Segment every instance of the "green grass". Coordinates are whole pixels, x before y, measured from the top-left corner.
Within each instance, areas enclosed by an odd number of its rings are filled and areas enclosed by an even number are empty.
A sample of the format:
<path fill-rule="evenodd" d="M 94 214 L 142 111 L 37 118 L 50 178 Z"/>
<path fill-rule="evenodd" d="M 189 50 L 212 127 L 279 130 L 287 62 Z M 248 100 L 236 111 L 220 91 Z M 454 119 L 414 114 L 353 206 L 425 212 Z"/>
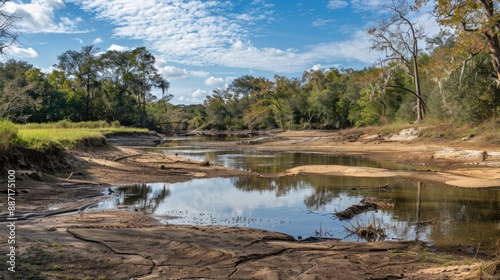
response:
<path fill-rule="evenodd" d="M 120 123 L 116 121 L 109 123 L 105 121 L 96 121 L 76 122 L 72 122 L 65 120 L 53 123 L 32 123 L 21 125 L 25 129 L 36 129 L 59 128 L 84 128 L 88 129 L 107 128 L 111 127 L 116 128 L 121 128 Z"/>
<path fill-rule="evenodd" d="M 66 148 L 74 148 L 77 142 L 84 139 L 98 138 L 102 138 L 104 137 L 102 133 L 98 131 L 94 131 L 82 129 L 66 129 L 60 128 L 58 129 L 54 128 L 48 129 L 20 129 L 18 133 L 18 140 L 20 144 L 27 147 L 36 149 L 40 149 L 52 143 L 58 144 Z"/>
<path fill-rule="evenodd" d="M 55 123 L 33 124 L 16 125 L 8 121 L 0 121 L 0 152 L 5 151 L 13 144 L 17 144 L 29 148 L 38 149 L 42 149 L 54 144 L 70 149 L 75 148 L 82 141 L 97 140 L 102 142 L 106 135 L 112 134 L 129 133 L 143 133 L 148 131 L 147 129 L 137 128 L 130 128 L 120 127 L 118 122 L 114 122 L 110 124 L 103 121 L 74 123 L 66 121 L 62 121 Z"/>

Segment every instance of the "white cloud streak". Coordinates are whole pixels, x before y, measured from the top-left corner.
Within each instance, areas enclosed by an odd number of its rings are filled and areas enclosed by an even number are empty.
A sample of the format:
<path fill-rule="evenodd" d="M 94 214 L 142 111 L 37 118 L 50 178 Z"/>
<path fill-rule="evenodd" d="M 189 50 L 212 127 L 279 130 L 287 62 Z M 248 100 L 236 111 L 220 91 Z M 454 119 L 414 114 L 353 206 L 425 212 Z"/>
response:
<path fill-rule="evenodd" d="M 209 76 L 209 73 L 204 71 L 192 71 L 185 69 L 178 68 L 173 66 L 168 66 L 168 65 L 163 67 L 159 67 L 159 71 L 165 78 L 173 80 L 181 80 L 188 79 L 192 77 L 199 78 L 204 78 Z"/>
<path fill-rule="evenodd" d="M 375 62 L 380 55 L 369 52 L 369 38 L 364 30 L 353 32 L 347 40 L 327 41 L 298 50 L 294 49 L 282 49 L 274 47 L 257 47 L 252 42 L 252 28 L 259 23 L 265 24 L 273 19 L 273 5 L 266 4 L 262 1 L 253 1 L 243 12 L 235 13 L 234 4 L 228 1 L 203 0 L 152 0 L 134 1 L 112 0 L 67 0 L 78 5 L 84 10 L 98 19 L 107 21 L 116 26 L 113 31 L 115 37 L 129 39 L 141 40 L 161 59 L 188 66 L 203 66 L 214 65 L 288 73 L 300 72 L 317 64 L 336 64 L 348 61 L 369 64 Z M 330 0 L 327 7 L 331 9 L 349 8 L 357 12 L 370 11 L 381 13 L 380 6 L 385 0 L 360 0 L 344 1 Z M 186 70 L 168 67 L 162 70 L 172 79 L 185 79 L 193 74 Z M 329 18 L 312 22 L 313 26 L 320 27 L 332 22 Z"/>
<path fill-rule="evenodd" d="M 327 6 L 330 9 L 342 9 L 347 7 L 348 6 L 348 2 L 347 1 L 337 0 L 330 0 Z"/>
<path fill-rule="evenodd" d="M 7 48 L 6 53 L 7 54 L 10 56 L 11 56 L 19 58 L 33 58 L 38 57 L 38 53 L 32 48 L 25 48 L 13 45 Z"/>
<path fill-rule="evenodd" d="M 114 37 L 143 40 L 150 48 L 168 61 L 191 66 L 199 66 L 216 65 L 287 73 L 300 72 L 318 63 L 331 63 L 337 60 L 351 59 L 366 62 L 367 55 L 359 54 L 359 48 L 355 46 L 356 51 L 352 51 L 352 41 L 344 42 L 326 42 L 305 50 L 287 49 L 281 49 L 273 47 L 257 47 L 250 41 L 252 24 L 264 23 L 272 19 L 272 5 L 256 5 L 261 2 L 255 2 L 250 12 L 236 14 L 232 9 L 232 3 L 225 1 L 177 0 L 162 1 L 158 0 L 132 1 L 106 0 L 68 0 L 79 5 L 87 12 L 93 14 L 99 19 L 108 21 L 117 26 L 114 30 Z M 185 78 L 187 74 L 175 70 L 171 77 Z M 317 22 L 318 27 L 327 22 Z M 168 72 L 176 69 L 164 69 Z M 328 50 L 328 45 L 334 49 Z M 367 52 L 367 48 L 361 52 Z"/>
<path fill-rule="evenodd" d="M 78 29 L 78 23 L 84 21 L 79 17 L 71 19 L 67 17 L 55 18 L 56 10 L 65 8 L 65 5 L 62 0 L 33 0 L 29 3 L 7 2 L 5 8 L 7 13 L 14 13 L 21 18 L 20 20 L 15 22 L 16 27 L 20 32 L 31 33 L 83 33 L 88 31 Z"/>
<path fill-rule="evenodd" d="M 109 46 L 107 50 L 110 51 L 118 51 L 120 52 L 129 50 L 129 48 L 124 46 L 122 46 L 115 44 L 113 44 Z"/>
<path fill-rule="evenodd" d="M 205 85 L 209 86 L 214 87 L 220 88 L 225 87 L 226 83 L 224 79 L 219 77 L 220 78 L 218 78 L 211 76 L 205 80 Z"/>

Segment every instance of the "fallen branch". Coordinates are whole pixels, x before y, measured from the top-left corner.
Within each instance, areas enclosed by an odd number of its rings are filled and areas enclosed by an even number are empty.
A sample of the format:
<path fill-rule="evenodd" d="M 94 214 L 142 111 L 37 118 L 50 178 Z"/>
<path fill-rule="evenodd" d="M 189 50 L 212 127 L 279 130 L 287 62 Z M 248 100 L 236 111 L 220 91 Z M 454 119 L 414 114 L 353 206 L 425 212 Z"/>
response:
<path fill-rule="evenodd" d="M 365 212 L 372 211 L 379 209 L 385 209 L 394 207 L 394 203 L 389 199 L 381 199 L 371 197 L 362 199 L 359 204 L 353 205 L 341 212 L 335 213 L 335 215 L 341 219 L 350 219 L 357 215 Z"/>
<path fill-rule="evenodd" d="M 145 155 L 143 154 L 132 154 L 134 155 L 130 155 L 119 157 L 112 160 L 115 162 L 128 158 L 140 156 Z"/>
<path fill-rule="evenodd" d="M 371 188 L 352 188 L 352 190 L 374 190 L 389 191 L 389 184 L 384 184 L 386 185 L 383 185 Z"/>

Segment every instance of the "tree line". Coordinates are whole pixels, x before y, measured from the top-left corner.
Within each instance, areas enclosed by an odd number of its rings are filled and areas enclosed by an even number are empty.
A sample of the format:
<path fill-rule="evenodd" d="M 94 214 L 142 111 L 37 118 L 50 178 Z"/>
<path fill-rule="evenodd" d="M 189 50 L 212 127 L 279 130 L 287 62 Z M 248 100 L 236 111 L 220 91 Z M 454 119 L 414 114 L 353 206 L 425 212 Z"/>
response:
<path fill-rule="evenodd" d="M 166 132 L 189 129 L 207 129 L 228 130 L 281 128 L 286 129 L 331 129 L 384 124 L 398 122 L 420 122 L 425 119 L 460 124 L 473 124 L 496 118 L 500 111 L 500 47 L 498 36 L 500 25 L 497 2 L 488 0 L 455 2 L 437 0 L 434 12 L 442 26 L 450 28 L 433 37 L 427 37 L 423 29 L 410 19 L 410 13 L 418 13 L 425 0 L 416 1 L 413 5 L 396 0 L 384 7 L 391 15 L 368 30 L 372 40 L 372 48 L 386 53 L 386 59 L 374 66 L 363 69 L 339 69 L 335 68 L 307 70 L 299 77 L 292 78 L 275 74 L 273 79 L 246 75 L 236 78 L 228 87 L 215 89 L 198 105 L 175 105 L 170 102 L 173 96 L 168 93 L 170 83 L 160 75 L 154 65 L 155 57 L 144 47 L 128 51 L 109 51 L 102 53 L 93 45 L 85 46 L 79 51 L 69 50 L 60 55 L 51 73 L 44 73 L 26 62 L 11 60 L 0 64 L 0 117 L 19 123 L 29 122 L 84 121 L 100 120 L 117 121 L 124 125 L 146 127 Z M 1 44 L 0 53 L 14 38 L 10 36 Z M 162 92 L 160 98 L 151 93 L 154 88 Z M 425 40 L 429 47 L 425 51 L 419 45 Z"/>
<path fill-rule="evenodd" d="M 109 122 L 118 121 L 125 125 L 133 125 L 146 127 L 151 116 L 148 117 L 148 107 L 154 103 L 165 102 L 171 97 L 165 95 L 161 101 L 151 93 L 153 88 L 161 89 L 164 94 L 168 91 L 169 83 L 159 73 L 154 64 L 156 59 L 145 47 L 137 48 L 131 51 L 109 51 L 98 55 L 99 49 L 92 45 L 85 46 L 79 51 L 69 50 L 58 56 L 58 62 L 51 73 L 46 74 L 26 62 L 11 60 L 0 64 L 0 117 L 19 123 L 30 122 L 54 122 L 62 120 L 79 121 L 86 121 L 105 120 Z"/>

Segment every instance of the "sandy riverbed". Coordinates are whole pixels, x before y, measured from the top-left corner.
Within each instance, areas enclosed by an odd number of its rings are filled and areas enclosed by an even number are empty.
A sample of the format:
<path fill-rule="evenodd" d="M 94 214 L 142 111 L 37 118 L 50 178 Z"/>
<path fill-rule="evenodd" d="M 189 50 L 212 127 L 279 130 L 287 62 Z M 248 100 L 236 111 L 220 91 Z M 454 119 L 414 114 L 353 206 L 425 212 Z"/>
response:
<path fill-rule="evenodd" d="M 390 242 L 356 243 L 328 240 L 318 243 L 299 242 L 284 234 L 244 228 L 177 226 L 160 225 L 155 219 L 132 210 L 84 212 L 61 216 L 44 216 L 49 213 L 72 209 L 103 199 L 109 185 L 145 182 L 177 182 L 203 177 L 259 176 L 162 154 L 147 153 L 144 146 L 149 142 L 134 143 L 143 147 L 111 146 L 73 152 L 73 169 L 53 175 L 42 174 L 42 180 L 19 175 L 17 182 L 20 193 L 16 202 L 17 213 L 30 212 L 39 215 L 16 223 L 16 274 L 5 271 L 5 254 L 2 246 L 2 267 L 0 274 L 4 279 L 422 279 L 480 279 L 481 272 L 484 279 L 498 268 L 498 262 L 490 262 L 494 257 L 495 249 L 482 248 L 477 255 L 459 251 L 454 248 L 441 248 L 435 253 L 420 242 Z M 240 149 L 312 151 L 361 156 L 411 166 L 404 172 L 382 169 L 336 166 L 304 166 L 291 169 L 279 174 L 283 176 L 304 173 L 350 176 L 377 176 L 400 177 L 445 183 L 453 186 L 474 188 L 500 186 L 500 147 L 483 147 L 470 143 L 455 143 L 408 141 L 403 137 L 391 142 L 376 135 L 365 135 L 352 141 L 336 138 L 337 134 L 319 131 L 283 132 L 257 145 L 238 145 L 231 143 L 206 144 Z M 122 138 L 111 141 L 117 144 L 130 144 L 131 139 Z M 9 233 L 5 226 L 0 231 L 6 237 Z M 0 201 L 5 206 L 5 195 Z"/>

